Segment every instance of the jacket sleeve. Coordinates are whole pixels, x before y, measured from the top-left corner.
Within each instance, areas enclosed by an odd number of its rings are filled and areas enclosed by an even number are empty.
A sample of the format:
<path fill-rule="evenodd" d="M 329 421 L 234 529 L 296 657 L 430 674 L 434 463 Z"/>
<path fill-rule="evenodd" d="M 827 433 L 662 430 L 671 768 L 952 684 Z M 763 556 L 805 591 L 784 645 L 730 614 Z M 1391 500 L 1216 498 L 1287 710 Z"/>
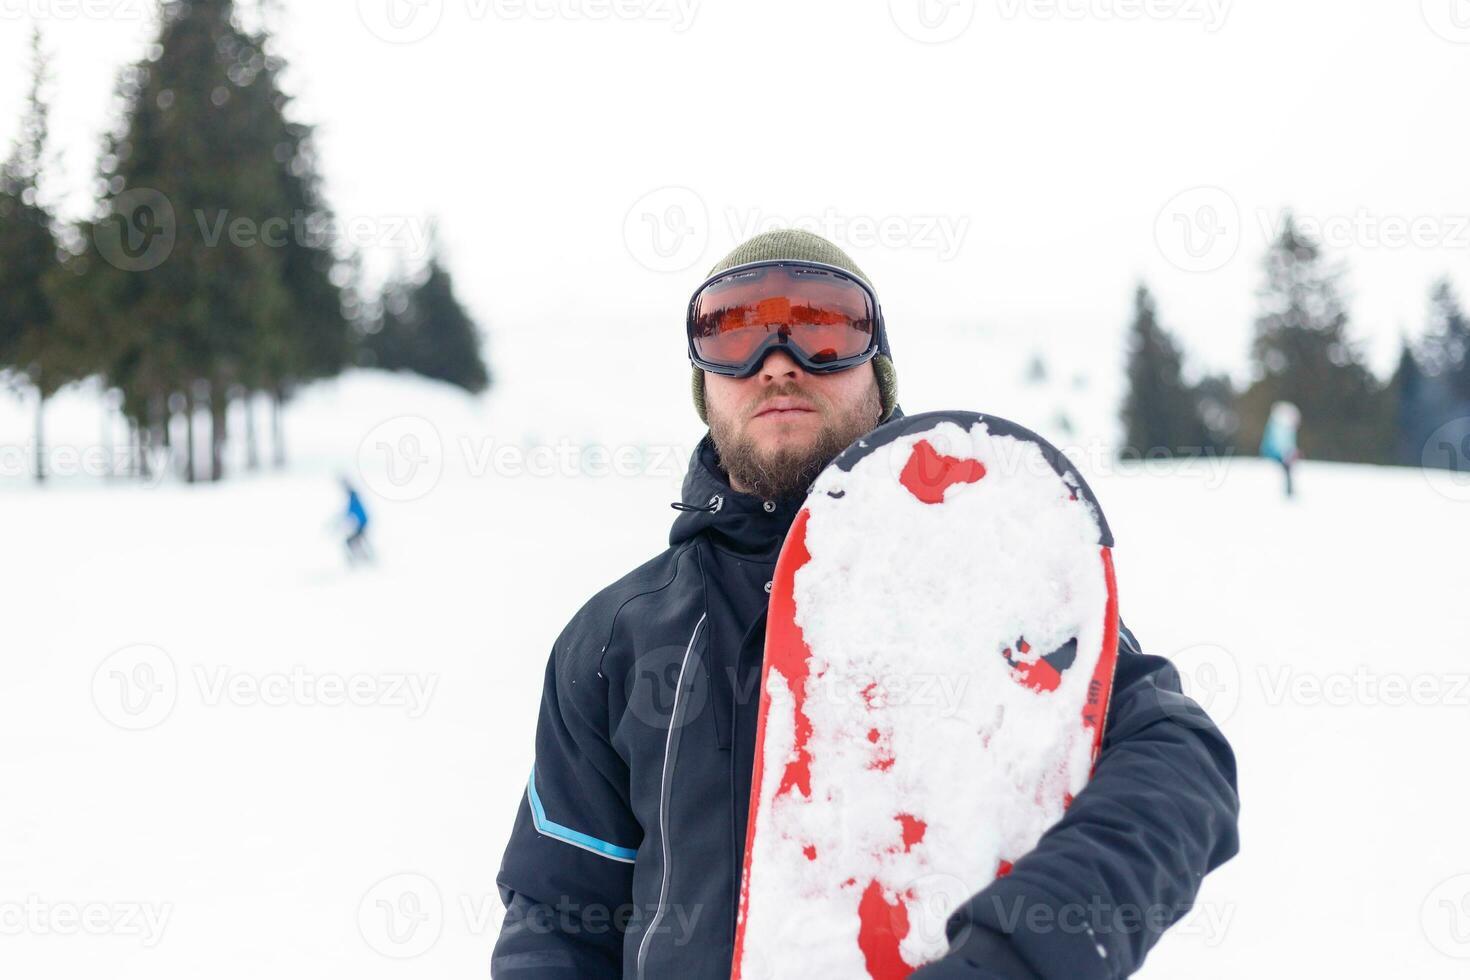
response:
<path fill-rule="evenodd" d="M 1233 753 L 1221 732 L 1199 706 L 1182 693 L 1178 672 L 1166 659 L 1143 654 L 1127 626 L 1121 628 L 1114 688 L 1100 756 L 1091 779 L 1060 820 L 1012 870 L 961 907 L 947 923 L 950 937 L 960 947 L 967 932 L 1007 934 L 1014 950 L 1044 980 L 1114 980 L 1133 975 L 1164 930 L 1190 911 L 1202 877 L 1238 852 L 1236 768 Z"/>
<path fill-rule="evenodd" d="M 629 805 L 628 767 L 609 741 L 607 683 L 597 671 L 597 657 L 564 645 L 566 632 L 548 662 L 536 734 L 535 759 L 496 881 L 506 912 L 492 958 L 492 977 L 546 980 L 594 980 L 621 977 L 623 937 L 630 914 L 633 861 L 643 833 Z"/>

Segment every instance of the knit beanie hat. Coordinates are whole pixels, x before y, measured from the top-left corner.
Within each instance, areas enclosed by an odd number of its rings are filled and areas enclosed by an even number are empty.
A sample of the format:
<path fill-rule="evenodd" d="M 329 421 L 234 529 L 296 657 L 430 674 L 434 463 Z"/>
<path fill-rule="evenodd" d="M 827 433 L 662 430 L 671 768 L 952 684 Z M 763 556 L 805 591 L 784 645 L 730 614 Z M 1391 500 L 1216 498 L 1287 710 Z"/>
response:
<path fill-rule="evenodd" d="M 781 229 L 757 235 L 737 247 L 712 267 L 707 278 L 741 265 L 759 261 L 780 260 L 817 262 L 837 267 L 861 279 L 871 287 L 872 282 L 845 252 L 821 236 L 800 229 Z M 881 422 L 890 419 L 897 404 L 897 384 L 896 373 L 885 336 L 881 340 L 880 350 L 872 360 L 878 384 L 882 409 Z M 701 421 L 708 423 L 706 409 L 704 371 L 693 365 L 692 390 L 695 407 Z"/>

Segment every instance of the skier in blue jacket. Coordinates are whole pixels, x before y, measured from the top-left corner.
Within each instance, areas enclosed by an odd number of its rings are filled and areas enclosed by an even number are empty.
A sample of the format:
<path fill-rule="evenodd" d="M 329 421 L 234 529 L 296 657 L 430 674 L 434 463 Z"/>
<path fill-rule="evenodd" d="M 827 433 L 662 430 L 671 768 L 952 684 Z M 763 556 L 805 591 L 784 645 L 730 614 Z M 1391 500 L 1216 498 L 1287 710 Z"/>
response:
<path fill-rule="evenodd" d="M 816 329 L 809 303 L 790 303 L 794 327 L 753 346 L 730 330 L 703 332 L 705 301 L 697 294 L 690 316 L 694 403 L 710 430 L 693 453 L 666 550 L 594 596 L 572 619 L 552 646 L 545 673 L 533 764 L 496 881 L 507 910 L 491 963 L 494 978 L 727 980 L 730 972 L 753 760 L 768 596 L 780 546 L 812 479 L 844 446 L 899 413 L 894 365 L 884 330 Z M 1238 804 L 1234 756 L 1222 733 L 1181 690 L 1179 674 L 1167 660 L 1143 653 L 1133 633 L 1122 626 L 1113 699 L 1094 776 L 1062 818 L 1012 870 L 956 909 L 948 923 L 951 952 L 913 975 L 918 980 L 1112 980 L 1135 973 L 1163 930 L 1189 911 L 1204 875 L 1236 853 Z M 778 231 L 749 240 L 716 265 L 711 277 L 739 268 L 722 283 L 764 309 L 844 276 L 872 286 L 848 256 L 829 242 L 806 232 Z"/>
<path fill-rule="evenodd" d="M 1263 435 L 1259 455 L 1277 462 L 1283 470 L 1285 496 L 1290 499 L 1294 494 L 1293 469 L 1300 455 L 1297 445 L 1297 432 L 1300 420 L 1300 412 L 1294 404 L 1285 401 L 1273 404 Z"/>
<path fill-rule="evenodd" d="M 347 536 L 345 540 L 349 562 L 354 564 L 370 560 L 371 552 L 367 542 L 366 535 L 369 519 L 365 506 L 360 495 L 353 484 L 345 477 L 340 481 L 347 496 L 346 509 L 342 516 L 347 528 Z"/>

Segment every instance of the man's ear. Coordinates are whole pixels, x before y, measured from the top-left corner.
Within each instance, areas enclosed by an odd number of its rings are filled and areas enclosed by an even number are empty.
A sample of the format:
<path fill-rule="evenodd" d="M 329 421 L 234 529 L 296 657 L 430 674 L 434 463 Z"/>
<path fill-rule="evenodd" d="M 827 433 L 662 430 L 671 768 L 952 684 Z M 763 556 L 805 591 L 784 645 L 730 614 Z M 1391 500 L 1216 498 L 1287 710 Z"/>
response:
<path fill-rule="evenodd" d="M 878 386 L 881 406 L 880 423 L 889 419 L 897 405 L 897 381 L 896 370 L 891 358 L 883 354 L 873 356 L 872 363 Z"/>
<path fill-rule="evenodd" d="M 695 409 L 701 421 L 707 425 L 708 421 L 707 413 L 704 371 L 697 366 L 691 365 L 692 369 L 691 390 Z"/>

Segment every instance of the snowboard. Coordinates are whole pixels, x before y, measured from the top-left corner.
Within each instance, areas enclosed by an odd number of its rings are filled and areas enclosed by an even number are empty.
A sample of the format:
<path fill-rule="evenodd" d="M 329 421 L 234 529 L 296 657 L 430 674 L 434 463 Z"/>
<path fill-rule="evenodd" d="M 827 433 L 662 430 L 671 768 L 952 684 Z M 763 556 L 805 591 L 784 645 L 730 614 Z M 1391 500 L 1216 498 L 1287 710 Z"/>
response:
<path fill-rule="evenodd" d="M 1119 628 L 1111 533 L 1093 492 L 1064 454 L 1025 427 L 991 416 L 950 410 L 902 417 L 880 427 L 845 450 L 815 481 L 780 551 L 769 604 L 756 746 L 732 979 L 899 978 L 946 954 L 946 918 L 1030 851 L 1085 785 L 1099 750 L 1112 684 Z"/>

